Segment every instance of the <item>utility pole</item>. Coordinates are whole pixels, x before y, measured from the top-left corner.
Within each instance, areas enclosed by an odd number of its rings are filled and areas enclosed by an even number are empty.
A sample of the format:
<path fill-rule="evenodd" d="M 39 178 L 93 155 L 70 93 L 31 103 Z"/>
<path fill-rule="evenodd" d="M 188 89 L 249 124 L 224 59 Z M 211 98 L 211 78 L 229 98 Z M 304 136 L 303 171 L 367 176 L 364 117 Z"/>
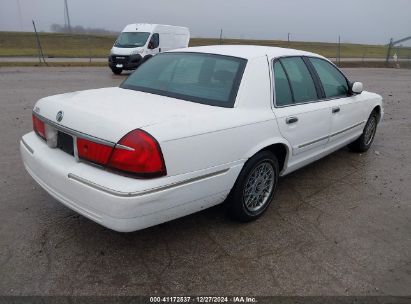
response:
<path fill-rule="evenodd" d="M 222 37 L 223 31 L 221 28 L 220 33 L 220 39 L 219 43 L 221 46 L 222 42 Z"/>
<path fill-rule="evenodd" d="M 68 5 L 67 0 L 64 0 L 64 11 L 65 23 L 67 19 L 67 24 L 64 25 L 68 28 L 69 33 L 70 31 L 71 33 L 71 26 L 69 14 Z"/>
<path fill-rule="evenodd" d="M 340 34 L 338 37 L 338 42 L 337 55 L 338 59 L 337 60 L 338 64 L 336 65 L 340 66 L 341 56 L 341 47 L 340 38 Z"/>
<path fill-rule="evenodd" d="M 21 8 L 20 2 L 21 1 L 17 0 L 18 11 L 19 15 L 20 31 L 23 31 L 22 13 Z"/>
<path fill-rule="evenodd" d="M 394 44 L 393 40 L 394 42 L 393 38 L 391 38 L 389 43 L 386 57 L 386 66 L 388 66 L 390 57 L 391 50 Z"/>
<path fill-rule="evenodd" d="M 288 44 L 289 46 L 290 43 L 290 34 L 289 32 L 287 36 Z"/>
<path fill-rule="evenodd" d="M 88 34 L 87 39 L 88 43 L 86 44 L 88 44 L 89 52 L 89 62 L 91 66 L 91 60 L 92 62 L 91 55 L 91 47 L 90 38 L 90 34 Z"/>

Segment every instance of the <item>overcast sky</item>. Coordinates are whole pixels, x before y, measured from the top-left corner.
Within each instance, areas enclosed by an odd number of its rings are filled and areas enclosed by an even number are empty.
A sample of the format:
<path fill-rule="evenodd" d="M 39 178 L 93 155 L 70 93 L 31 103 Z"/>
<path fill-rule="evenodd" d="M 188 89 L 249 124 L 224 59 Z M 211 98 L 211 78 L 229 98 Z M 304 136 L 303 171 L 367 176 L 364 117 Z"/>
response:
<path fill-rule="evenodd" d="M 281 1 L 275 0 L 157 0 L 138 1 L 134 0 L 68 0 L 71 24 L 89 27 L 96 27 L 119 31 L 128 23 L 157 23 L 186 26 L 190 28 L 192 37 L 218 37 L 222 27 L 224 37 L 231 38 L 277 39 L 286 40 L 289 31 L 293 40 L 335 42 L 340 34 L 343 42 L 387 44 L 391 36 L 397 39 L 411 35 L 411 0 L 285 0 Z M 32 31 L 31 20 L 35 20 L 39 30 L 49 31 L 52 23 L 64 24 L 64 0 L 0 0 L 0 31 Z M 21 15 L 17 8 L 20 1 Z"/>

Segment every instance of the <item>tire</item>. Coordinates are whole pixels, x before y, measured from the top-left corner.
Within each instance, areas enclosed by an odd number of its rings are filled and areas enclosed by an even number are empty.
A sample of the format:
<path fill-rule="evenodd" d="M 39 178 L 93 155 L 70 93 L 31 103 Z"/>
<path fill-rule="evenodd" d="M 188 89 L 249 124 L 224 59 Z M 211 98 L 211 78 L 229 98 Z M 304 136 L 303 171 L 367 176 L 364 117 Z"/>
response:
<path fill-rule="evenodd" d="M 141 63 L 143 63 L 147 61 L 153 57 L 152 55 L 148 55 L 144 57 Z"/>
<path fill-rule="evenodd" d="M 228 214 L 236 220 L 243 222 L 247 222 L 255 220 L 261 216 L 266 211 L 274 196 L 278 184 L 279 168 L 278 160 L 274 154 L 268 151 L 262 151 L 257 154 L 247 161 L 239 175 L 229 195 L 227 202 Z M 266 181 L 266 187 L 264 187 L 264 181 Z"/>
<path fill-rule="evenodd" d="M 360 153 L 368 151 L 372 144 L 374 139 L 378 123 L 378 115 L 374 110 L 370 115 L 365 126 L 362 134 L 360 137 L 350 144 L 348 146 L 351 151 Z"/>
<path fill-rule="evenodd" d="M 116 75 L 120 75 L 122 73 L 122 69 L 116 68 L 111 68 L 112 72 Z"/>

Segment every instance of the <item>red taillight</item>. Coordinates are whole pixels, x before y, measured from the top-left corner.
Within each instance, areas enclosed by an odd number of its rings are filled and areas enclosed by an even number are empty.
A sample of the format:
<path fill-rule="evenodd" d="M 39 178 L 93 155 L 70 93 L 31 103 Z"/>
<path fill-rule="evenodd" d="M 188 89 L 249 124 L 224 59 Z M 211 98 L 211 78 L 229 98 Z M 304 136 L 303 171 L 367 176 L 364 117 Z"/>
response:
<path fill-rule="evenodd" d="M 45 126 L 44 122 L 39 119 L 38 117 L 33 114 L 32 116 L 33 124 L 33 129 L 38 135 L 44 139 L 46 138 L 45 131 Z"/>
<path fill-rule="evenodd" d="M 107 167 L 138 175 L 142 177 L 150 177 L 167 175 L 164 161 L 160 147 L 157 141 L 150 135 L 144 131 L 140 130 L 134 130 L 125 135 L 117 144 L 114 149 Z"/>
<path fill-rule="evenodd" d="M 77 148 L 78 156 L 83 159 L 93 162 L 100 165 L 107 165 L 108 161 L 109 161 L 110 155 L 113 149 L 113 147 L 98 143 L 94 142 L 81 138 L 77 138 Z"/>
<path fill-rule="evenodd" d="M 79 137 L 76 140 L 77 154 L 79 158 L 102 166 L 132 174 L 139 177 L 156 177 L 166 175 L 166 170 L 164 161 L 160 147 L 157 141 L 149 134 L 141 130 L 134 130 L 125 135 L 114 147 L 110 145 L 102 144 L 95 141 Z M 33 114 L 33 128 L 36 133 L 46 140 L 45 123 Z"/>

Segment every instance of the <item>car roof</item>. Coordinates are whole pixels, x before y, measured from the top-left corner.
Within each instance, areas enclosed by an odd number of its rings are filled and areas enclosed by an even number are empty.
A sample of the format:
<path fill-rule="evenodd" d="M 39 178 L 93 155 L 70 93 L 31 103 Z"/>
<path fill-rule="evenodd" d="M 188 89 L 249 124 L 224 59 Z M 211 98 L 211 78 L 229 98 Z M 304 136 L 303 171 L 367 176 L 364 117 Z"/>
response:
<path fill-rule="evenodd" d="M 254 45 L 212 45 L 208 46 L 192 47 L 181 49 L 176 49 L 171 52 L 191 52 L 206 53 L 215 54 L 238 57 L 248 59 L 256 58 L 264 56 L 268 56 L 269 58 L 273 58 L 285 56 L 308 56 L 324 58 L 323 56 L 313 53 L 294 49 L 275 47 L 262 46 Z"/>

